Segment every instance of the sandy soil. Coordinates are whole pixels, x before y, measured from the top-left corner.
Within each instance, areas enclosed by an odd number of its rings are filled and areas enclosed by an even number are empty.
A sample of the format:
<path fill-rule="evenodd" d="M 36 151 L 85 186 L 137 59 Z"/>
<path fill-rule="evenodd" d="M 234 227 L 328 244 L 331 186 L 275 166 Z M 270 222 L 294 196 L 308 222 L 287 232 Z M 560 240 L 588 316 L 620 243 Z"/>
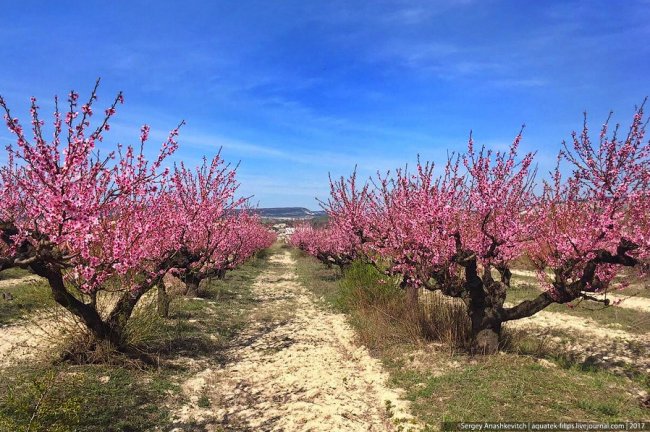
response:
<path fill-rule="evenodd" d="M 562 346 L 564 350 L 578 359 L 600 365 L 623 368 L 632 365 L 646 373 L 650 373 L 650 334 L 635 335 L 619 329 L 603 326 L 592 320 L 555 312 L 541 311 L 531 317 L 519 320 L 508 322 L 506 327 L 518 329 L 525 329 L 546 339 L 549 344 Z"/>
<path fill-rule="evenodd" d="M 56 311 L 48 310 L 37 313 L 28 320 L 24 320 L 10 325 L 0 326 L 0 369 L 21 361 L 30 360 L 53 354 L 53 349 L 61 342 L 61 338 L 70 332 L 75 330 L 79 324 L 68 314 L 61 309 Z"/>
<path fill-rule="evenodd" d="M 79 330 L 80 324 L 73 316 L 64 309 L 58 306 L 52 306 L 40 309 L 28 317 L 4 326 L 0 325 L 0 369 L 24 361 L 51 357 L 57 354 L 54 349 L 60 344 L 62 339 L 71 333 Z M 0 280 L 0 290 L 10 292 L 12 287 L 41 282 L 46 280 L 36 275 L 30 275 L 19 278 Z"/>
<path fill-rule="evenodd" d="M 315 304 L 311 294 L 296 280 L 295 262 L 286 250 L 270 257 L 270 268 L 261 274 L 254 285 L 254 292 L 260 304 L 253 312 L 250 325 L 238 338 L 227 354 L 233 360 L 224 365 L 204 369 L 185 382 L 182 388 L 191 401 L 177 412 L 177 431 L 186 430 L 181 425 L 195 422 L 209 431 L 226 430 L 261 431 L 375 431 L 398 430 L 396 425 L 401 425 L 402 430 L 415 430 L 414 419 L 408 414 L 408 404 L 400 399 L 400 391 L 386 387 L 388 377 L 377 360 L 372 358 L 366 350 L 355 343 L 353 331 L 342 316 L 325 310 Z M 210 408 L 199 408 L 201 397 L 210 400 Z"/>
<path fill-rule="evenodd" d="M 2 290 L 13 287 L 13 286 L 36 282 L 44 281 L 45 279 L 35 275 L 30 275 L 19 278 L 9 279 L 4 280 L 0 280 L 0 290 Z"/>
<path fill-rule="evenodd" d="M 35 319 L 29 321 L 25 321 L 10 325 L 0 326 L 0 368 L 8 366 L 17 361 L 28 358 L 32 358 L 42 352 L 44 346 L 50 346 L 47 342 L 50 338 L 49 331 L 44 327 L 49 327 L 47 323 L 44 325 L 38 323 L 42 321 L 42 317 L 35 317 Z M 0 290 L 8 290 L 17 285 L 22 285 L 41 281 L 43 279 L 35 275 L 23 276 L 25 277 L 4 280 L 0 280 Z"/>
<path fill-rule="evenodd" d="M 606 298 L 613 302 L 613 307 L 618 307 L 638 310 L 643 312 L 650 313 L 650 298 L 631 296 L 616 295 L 609 293 L 605 295 L 596 295 L 596 297 L 601 299 Z"/>
<path fill-rule="evenodd" d="M 638 310 L 644 312 L 650 312 L 650 298 L 620 295 L 618 294 L 607 293 L 606 295 L 594 295 L 598 299 L 607 298 L 613 303 L 615 307 L 618 307 Z M 526 278 L 536 278 L 537 274 L 533 271 L 525 270 L 516 270 L 512 270 L 513 275 Z M 631 287 L 637 287 L 639 290 L 646 289 L 644 286 L 635 284 Z M 616 283 L 613 288 L 616 289 Z"/>

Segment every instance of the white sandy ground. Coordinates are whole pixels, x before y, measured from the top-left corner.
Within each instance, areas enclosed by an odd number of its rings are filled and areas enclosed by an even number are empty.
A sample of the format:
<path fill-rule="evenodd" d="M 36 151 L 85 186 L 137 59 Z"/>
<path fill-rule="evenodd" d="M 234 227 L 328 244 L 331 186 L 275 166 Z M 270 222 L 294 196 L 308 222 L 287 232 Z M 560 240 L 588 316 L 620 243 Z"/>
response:
<path fill-rule="evenodd" d="M 650 374 L 650 334 L 632 334 L 623 330 L 600 325 L 594 320 L 556 312 L 541 311 L 534 315 L 524 319 L 509 322 L 505 325 L 510 328 L 523 329 L 542 338 L 550 345 L 558 345 L 581 361 L 586 361 L 611 367 L 615 369 L 632 365 Z"/>
<path fill-rule="evenodd" d="M 79 323 L 69 314 L 60 309 L 55 311 L 51 310 L 38 313 L 27 320 L 23 320 L 11 325 L 0 326 L 0 369 L 20 362 L 33 360 L 37 358 L 51 354 L 53 350 L 67 333 L 77 331 Z"/>
<path fill-rule="evenodd" d="M 24 320 L 12 325 L 0 326 L 0 368 L 10 365 L 18 361 L 22 361 L 26 359 L 32 359 L 53 346 L 58 332 L 54 329 L 52 318 L 48 318 L 46 313 L 41 313 L 36 315 L 29 320 Z M 0 291 L 11 292 L 10 288 L 15 286 L 42 282 L 43 279 L 34 275 L 29 275 L 19 278 L 0 280 Z"/>
<path fill-rule="evenodd" d="M 260 275 L 254 285 L 254 293 L 260 304 L 253 312 L 253 319 L 248 329 L 240 335 L 228 354 L 231 360 L 227 365 L 204 369 L 184 383 L 183 390 L 191 401 L 177 412 L 178 431 L 185 430 L 182 425 L 193 421 L 204 426 L 206 431 L 227 430 L 275 431 L 367 431 L 416 430 L 420 428 L 408 413 L 408 403 L 400 399 L 402 391 L 387 387 L 388 374 L 383 371 L 379 361 L 371 357 L 366 349 L 356 344 L 353 329 L 347 324 L 344 316 L 327 311 L 315 304 L 313 296 L 296 280 L 295 263 L 289 252 L 284 251 L 270 257 L 270 268 Z M 202 395 L 211 401 L 211 408 L 200 408 L 197 403 Z"/>
<path fill-rule="evenodd" d="M 637 310 L 650 313 L 650 298 L 620 295 L 609 293 L 605 294 L 594 294 L 594 297 L 601 299 L 607 298 L 615 304 L 611 307 L 618 307 Z M 512 271 L 513 275 L 526 278 L 537 278 L 537 274 L 533 271 L 525 270 L 520 270 L 514 269 Z M 648 288 L 636 284 L 632 287 L 636 287 L 640 290 Z M 616 289 L 616 283 L 613 288 Z"/>
<path fill-rule="evenodd" d="M 2 280 L 0 280 L 0 291 L 18 285 L 22 285 L 34 282 L 44 281 L 45 279 L 35 275 L 22 276 L 24 277 Z"/>

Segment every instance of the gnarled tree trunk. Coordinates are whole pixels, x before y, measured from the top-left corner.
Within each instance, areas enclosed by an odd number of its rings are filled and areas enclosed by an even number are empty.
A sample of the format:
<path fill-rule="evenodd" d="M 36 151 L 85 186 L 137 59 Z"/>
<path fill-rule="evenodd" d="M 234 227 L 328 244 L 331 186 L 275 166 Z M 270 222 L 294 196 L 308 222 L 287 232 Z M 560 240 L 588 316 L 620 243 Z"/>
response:
<path fill-rule="evenodd" d="M 185 282 L 187 290 L 186 291 L 186 296 L 191 297 L 201 297 L 204 293 L 200 288 L 200 283 L 202 279 L 196 275 L 188 272 L 183 277 L 183 281 Z"/>
<path fill-rule="evenodd" d="M 126 339 L 126 326 L 139 299 L 150 289 L 153 284 L 141 285 L 138 289 L 125 292 L 116 304 L 113 310 L 107 318 L 103 320 L 97 309 L 95 301 L 87 304 L 76 298 L 65 286 L 62 273 L 59 269 L 54 269 L 42 264 L 34 263 L 29 266 L 36 274 L 47 279 L 55 301 L 81 320 L 84 324 L 98 340 L 109 342 L 115 349 L 128 354 L 132 354 Z"/>
<path fill-rule="evenodd" d="M 501 338 L 502 322 L 495 309 L 486 308 L 479 305 L 472 305 L 468 311 L 471 322 L 471 345 L 470 349 L 473 354 L 493 354 L 498 352 Z"/>
<path fill-rule="evenodd" d="M 159 315 L 163 318 L 168 318 L 169 314 L 169 306 L 171 300 L 166 290 L 166 286 L 162 280 L 157 284 L 157 311 Z"/>
<path fill-rule="evenodd" d="M 493 354 L 498 352 L 501 340 L 502 323 L 504 319 L 502 312 L 506 294 L 506 285 L 502 282 L 494 281 L 488 268 L 484 269 L 483 278 L 479 277 L 476 259 L 472 259 L 464 262 L 465 274 L 465 288 L 469 295 L 465 300 L 468 310 L 468 314 L 471 321 L 471 352 L 475 354 Z"/>
<path fill-rule="evenodd" d="M 64 283 L 63 276 L 60 271 L 51 269 L 44 265 L 38 264 L 33 264 L 29 267 L 38 275 L 47 279 L 50 286 L 53 297 L 55 301 L 81 320 L 97 339 L 108 341 L 118 348 L 122 346 L 123 342 L 119 329 L 110 325 L 102 319 L 95 307 L 84 303 L 71 294 L 66 288 Z"/>

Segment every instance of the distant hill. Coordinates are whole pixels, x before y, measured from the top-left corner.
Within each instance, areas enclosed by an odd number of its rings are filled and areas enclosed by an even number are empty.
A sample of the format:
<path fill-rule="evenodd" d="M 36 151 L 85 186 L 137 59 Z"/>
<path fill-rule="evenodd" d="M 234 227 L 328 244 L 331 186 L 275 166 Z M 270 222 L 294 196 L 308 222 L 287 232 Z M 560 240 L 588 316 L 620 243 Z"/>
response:
<path fill-rule="evenodd" d="M 273 219 L 310 219 L 324 216 L 326 213 L 320 210 L 316 211 L 301 207 L 280 207 L 278 208 L 259 208 L 254 211 L 262 217 Z"/>

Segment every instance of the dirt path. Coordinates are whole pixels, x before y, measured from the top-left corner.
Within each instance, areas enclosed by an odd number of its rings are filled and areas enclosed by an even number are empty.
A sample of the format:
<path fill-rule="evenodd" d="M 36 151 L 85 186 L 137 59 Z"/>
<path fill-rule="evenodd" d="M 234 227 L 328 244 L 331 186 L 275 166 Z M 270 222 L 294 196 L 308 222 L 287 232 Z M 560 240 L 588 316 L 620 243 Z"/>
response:
<path fill-rule="evenodd" d="M 403 431 L 415 429 L 406 402 L 402 401 L 398 392 L 386 386 L 387 376 L 378 361 L 370 356 L 366 349 L 354 344 L 354 334 L 342 315 L 326 311 L 316 305 L 311 295 L 297 280 L 295 262 L 288 251 L 284 250 L 270 257 L 270 267 L 259 276 L 253 288 L 260 305 L 253 310 L 251 323 L 245 332 L 240 335 L 228 353 L 230 360 L 225 366 L 205 369 L 186 381 L 182 388 L 192 402 L 182 407 L 178 413 L 178 431 L 185 430 L 181 424 L 201 424 L 208 431 L 224 430 L 262 431 L 391 431 L 401 425 Z M 202 398 L 210 400 L 210 407 L 200 408 Z"/>
<path fill-rule="evenodd" d="M 35 323 L 26 321 L 14 325 L 0 326 L 0 368 L 12 365 L 18 361 L 33 358 L 53 345 L 50 331 L 46 330 L 43 326 Z"/>

